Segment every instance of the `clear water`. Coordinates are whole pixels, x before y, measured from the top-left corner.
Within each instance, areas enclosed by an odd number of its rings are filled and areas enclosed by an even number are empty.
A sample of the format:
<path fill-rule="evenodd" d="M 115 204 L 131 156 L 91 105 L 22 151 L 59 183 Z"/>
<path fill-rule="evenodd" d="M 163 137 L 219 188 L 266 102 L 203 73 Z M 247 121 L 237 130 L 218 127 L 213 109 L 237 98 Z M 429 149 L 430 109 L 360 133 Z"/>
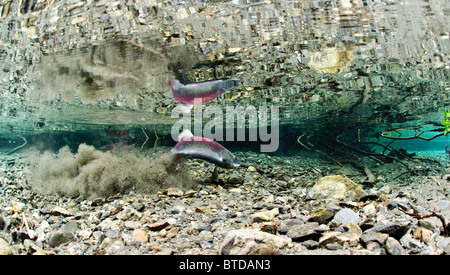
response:
<path fill-rule="evenodd" d="M 387 154 L 394 149 L 431 157 L 448 158 L 445 148 L 449 141 L 443 135 L 443 112 L 449 109 L 450 2 L 445 0 L 372 0 L 292 1 L 288 0 L 184 1 L 57 1 L 36 1 L 24 10 L 18 3 L 2 4 L 0 66 L 1 93 L 0 110 L 0 150 L 9 154 L 27 141 L 26 145 L 55 150 L 68 144 L 74 151 L 79 143 L 88 143 L 102 150 L 111 144 L 123 143 L 140 147 L 146 139 L 144 128 L 150 139 L 147 148 L 152 149 L 154 126 L 158 131 L 161 145 L 172 146 L 176 143 L 169 134 L 178 119 L 170 116 L 179 103 L 174 99 L 167 81 L 170 75 L 196 82 L 227 78 L 238 79 L 241 85 L 202 107 L 218 106 L 224 113 L 227 107 L 279 107 L 279 147 L 271 154 L 288 155 L 307 150 L 299 142 L 330 155 L 348 149 L 342 143 L 366 152 Z M 263 140 L 249 141 L 220 141 L 231 150 L 259 150 Z M 418 138 L 394 141 L 381 135 L 404 136 L 440 137 L 428 141 Z"/>

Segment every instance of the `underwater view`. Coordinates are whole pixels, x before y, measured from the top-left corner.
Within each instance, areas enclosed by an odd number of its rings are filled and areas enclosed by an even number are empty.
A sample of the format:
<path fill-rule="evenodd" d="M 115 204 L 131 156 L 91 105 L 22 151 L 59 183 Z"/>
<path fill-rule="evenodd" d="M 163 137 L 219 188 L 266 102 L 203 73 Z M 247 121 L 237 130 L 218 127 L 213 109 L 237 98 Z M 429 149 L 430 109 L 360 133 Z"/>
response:
<path fill-rule="evenodd" d="M 444 0 L 120 0 L 0 0 L 0 255 L 138 255 L 450 255 L 450 44 L 450 1 Z M 251 261 L 246 263 L 245 269 L 264 269 L 265 265 L 254 265 Z"/>

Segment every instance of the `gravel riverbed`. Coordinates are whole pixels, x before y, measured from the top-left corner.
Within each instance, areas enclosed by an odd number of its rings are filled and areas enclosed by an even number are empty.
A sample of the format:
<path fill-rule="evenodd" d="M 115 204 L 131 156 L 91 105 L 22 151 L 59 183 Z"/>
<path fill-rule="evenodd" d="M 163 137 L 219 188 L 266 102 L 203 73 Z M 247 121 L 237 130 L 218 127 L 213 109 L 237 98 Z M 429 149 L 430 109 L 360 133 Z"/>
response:
<path fill-rule="evenodd" d="M 320 159 L 300 156 L 280 157 L 247 152 L 236 153 L 248 166 L 233 170 L 221 170 L 218 185 L 207 182 L 213 167 L 204 161 L 188 161 L 189 170 L 198 183 L 189 189 L 170 187 L 153 195 L 133 191 L 108 197 L 70 197 L 54 194 L 40 195 L 31 187 L 30 169 L 37 160 L 24 152 L 3 156 L 0 171 L 0 254 L 40 255 L 65 254 L 98 254 L 231 255 L 304 254 L 382 254 L 450 254 L 450 239 L 447 235 L 450 217 L 450 205 L 448 176 L 443 168 L 441 172 L 431 164 L 415 161 L 415 171 L 428 166 L 428 174 L 412 173 L 402 174 L 402 166 L 394 163 L 375 166 L 370 170 L 376 177 L 375 183 L 364 184 L 366 175 L 348 166 L 334 166 Z"/>

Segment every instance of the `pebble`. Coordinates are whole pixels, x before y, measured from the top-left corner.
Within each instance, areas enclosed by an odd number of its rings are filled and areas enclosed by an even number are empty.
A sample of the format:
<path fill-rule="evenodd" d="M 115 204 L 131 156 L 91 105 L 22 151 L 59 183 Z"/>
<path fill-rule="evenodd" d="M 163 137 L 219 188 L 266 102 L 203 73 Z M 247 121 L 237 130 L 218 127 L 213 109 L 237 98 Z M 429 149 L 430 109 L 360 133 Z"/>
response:
<path fill-rule="evenodd" d="M 362 208 L 362 212 L 366 217 L 370 218 L 375 216 L 377 212 L 376 207 L 375 208 L 374 204 L 371 203 L 367 205 Z"/>
<path fill-rule="evenodd" d="M 169 197 L 170 196 L 178 197 L 183 196 L 184 192 L 181 189 L 177 188 L 171 188 L 173 187 L 166 189 L 166 193 Z"/>
<path fill-rule="evenodd" d="M 302 242 L 303 247 L 304 246 L 308 249 L 315 249 L 319 247 L 319 242 L 317 241 L 312 240 L 309 240 Z"/>
<path fill-rule="evenodd" d="M 66 231 L 68 231 L 74 233 L 80 230 L 80 228 L 77 222 L 73 220 L 72 220 L 68 222 L 63 226 L 63 230 Z"/>
<path fill-rule="evenodd" d="M 336 213 L 333 219 L 342 224 L 348 224 L 346 223 L 354 224 L 358 224 L 360 220 L 360 219 L 359 215 L 352 210 L 348 208 L 343 208 Z"/>
<path fill-rule="evenodd" d="M 214 238 L 214 234 L 213 236 L 212 232 L 204 230 L 205 231 L 201 231 L 198 235 L 197 237 L 201 243 L 202 241 L 206 242 L 210 242 L 209 243 L 213 242 Z"/>
<path fill-rule="evenodd" d="M 433 233 L 433 231 L 426 229 L 422 227 L 418 227 L 415 232 L 414 235 L 415 238 L 421 241 L 426 243 L 429 242 Z"/>
<path fill-rule="evenodd" d="M 171 225 L 167 222 L 155 222 L 157 223 L 148 224 L 147 226 L 150 230 L 154 231 L 158 231 L 162 230 L 168 226 Z"/>
<path fill-rule="evenodd" d="M 115 236 L 113 237 L 108 237 L 104 239 L 99 247 L 99 249 L 105 253 L 106 254 L 114 254 L 121 250 L 122 250 L 125 245 L 125 242 L 122 236 Z"/>
<path fill-rule="evenodd" d="M 227 183 L 233 185 L 239 185 L 243 183 L 244 182 L 244 178 L 243 178 L 239 175 L 236 173 L 232 173 L 229 177 Z"/>
<path fill-rule="evenodd" d="M 386 224 L 378 225 L 365 231 L 366 232 L 373 232 L 386 233 L 391 237 L 398 239 L 399 239 L 406 233 L 412 223 L 409 221 L 403 221 L 401 222 L 387 222 Z"/>
<path fill-rule="evenodd" d="M 242 189 L 238 188 L 232 188 L 228 190 L 231 194 L 232 193 L 240 194 L 244 191 Z"/>
<path fill-rule="evenodd" d="M 12 208 L 15 213 L 20 213 L 22 212 L 25 205 L 24 203 L 18 202 L 17 202 L 13 200 L 14 201 L 11 201 Z"/>
<path fill-rule="evenodd" d="M 70 216 L 71 214 L 71 212 L 64 208 L 59 206 L 57 206 L 50 210 L 50 213 L 53 215 L 55 215 Z"/>
<path fill-rule="evenodd" d="M 137 242 L 143 243 L 147 243 L 149 239 L 147 232 L 141 229 L 135 229 L 133 232 L 132 237 L 132 241 Z"/>
<path fill-rule="evenodd" d="M 335 212 L 326 208 L 322 209 L 321 209 L 313 213 L 311 217 L 308 220 L 308 221 L 313 222 L 317 222 L 320 224 L 324 224 L 328 222 L 334 217 L 335 213 Z"/>
<path fill-rule="evenodd" d="M 448 245 L 444 248 L 443 253 L 446 255 L 450 255 L 450 244 Z"/>
<path fill-rule="evenodd" d="M 73 239 L 73 235 L 71 232 L 63 230 L 59 231 L 58 231 L 50 235 L 48 242 L 51 247 L 57 247 L 64 243 L 65 243 Z"/>
<path fill-rule="evenodd" d="M 125 221 L 124 224 L 125 228 L 130 229 L 135 229 L 140 228 L 142 224 L 141 223 L 140 221 Z"/>
<path fill-rule="evenodd" d="M 200 241 L 199 246 L 200 244 L 200 247 L 205 249 L 208 248 L 212 248 L 214 246 L 213 243 L 206 241 Z"/>
<path fill-rule="evenodd" d="M 178 233 L 180 229 L 180 227 L 176 226 L 173 227 L 167 232 L 166 237 L 170 239 L 170 238 L 174 238 Z"/>
<path fill-rule="evenodd" d="M 278 236 L 270 234 L 271 233 L 262 232 L 256 229 L 241 229 L 237 230 L 232 230 L 227 233 L 220 246 L 219 253 L 223 255 L 271 255 L 276 254 L 282 248 L 286 246 L 291 242 L 290 238 L 283 236 Z"/>
<path fill-rule="evenodd" d="M 279 210 L 278 208 L 274 208 L 271 210 L 258 212 L 252 215 L 251 217 L 253 222 L 263 222 L 272 221 L 275 217 L 275 216 L 279 214 Z"/>
<path fill-rule="evenodd" d="M 2 238 L 0 238 L 0 255 L 13 255 L 13 253 L 11 249 L 9 244 Z"/>
<path fill-rule="evenodd" d="M 388 254 L 393 255 L 407 255 L 407 254 L 405 250 L 402 246 L 401 243 L 394 238 L 390 237 L 388 237 L 385 243 L 385 247 Z"/>
<path fill-rule="evenodd" d="M 270 233 L 276 235 L 278 230 L 278 225 L 274 222 L 263 222 L 260 227 L 260 230 L 264 232 Z"/>
<path fill-rule="evenodd" d="M 379 244 L 379 245 L 383 245 L 388 237 L 390 236 L 387 234 L 373 232 L 369 232 L 361 235 L 360 239 L 363 245 L 368 246 L 370 243 L 375 242 Z"/>
<path fill-rule="evenodd" d="M 333 244 L 338 244 L 342 246 L 345 243 L 350 243 L 355 244 L 359 242 L 359 235 L 355 233 L 341 232 L 332 231 L 330 232 L 324 232 L 320 238 L 319 241 L 319 245 L 324 245 L 332 243 Z"/>
<path fill-rule="evenodd" d="M 308 240 L 318 240 L 320 237 L 322 232 L 323 232 L 319 227 L 318 223 L 314 222 L 309 222 L 311 223 L 308 223 L 296 226 L 292 226 L 289 230 L 286 235 L 294 241 L 299 242 L 305 241 Z"/>
<path fill-rule="evenodd" d="M 424 249 L 424 245 L 420 240 L 416 239 L 412 236 L 410 234 L 406 234 L 399 240 L 404 249 L 405 248 L 415 254 L 419 253 L 420 251 Z"/>
<path fill-rule="evenodd" d="M 83 239 L 87 239 L 91 236 L 93 232 L 89 229 L 85 229 L 87 230 L 80 230 L 78 233 L 79 236 Z"/>

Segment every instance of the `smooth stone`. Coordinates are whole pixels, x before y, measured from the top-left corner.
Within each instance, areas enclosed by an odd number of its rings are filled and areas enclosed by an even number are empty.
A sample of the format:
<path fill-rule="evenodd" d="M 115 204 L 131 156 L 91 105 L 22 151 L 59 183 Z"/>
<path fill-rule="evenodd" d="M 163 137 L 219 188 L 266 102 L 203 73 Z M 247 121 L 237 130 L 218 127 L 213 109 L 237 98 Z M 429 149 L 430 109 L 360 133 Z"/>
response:
<path fill-rule="evenodd" d="M 376 232 L 381 233 L 385 233 L 392 237 L 396 239 L 400 239 L 407 231 L 412 223 L 409 221 L 403 221 L 401 222 L 389 222 L 383 225 L 378 225 L 367 230 L 363 233 Z"/>
<path fill-rule="evenodd" d="M 167 233 L 166 237 L 170 239 L 171 238 L 175 237 L 178 233 L 180 229 L 180 227 L 176 226 L 175 226 L 171 228 Z"/>
<path fill-rule="evenodd" d="M 0 255 L 13 255 L 13 253 L 9 244 L 2 238 L 0 238 Z"/>
<path fill-rule="evenodd" d="M 443 252 L 445 255 L 450 255 L 450 244 L 448 245 L 447 245 Z"/>
<path fill-rule="evenodd" d="M 126 221 L 125 220 L 124 225 L 127 229 L 137 229 L 141 227 L 141 222 L 137 221 Z"/>
<path fill-rule="evenodd" d="M 48 241 L 49 245 L 52 247 L 57 247 L 73 239 L 73 234 L 69 231 L 63 230 L 59 230 L 61 231 L 57 231 L 52 234 L 51 235 Z"/>
<path fill-rule="evenodd" d="M 376 215 L 377 211 L 375 206 L 373 206 L 375 205 L 371 203 L 367 205 L 362 208 L 362 212 L 365 216 L 370 217 L 374 217 Z"/>
<path fill-rule="evenodd" d="M 200 241 L 199 246 L 200 244 L 200 247 L 204 249 L 208 248 L 212 248 L 213 247 L 213 243 L 212 243 L 208 241 Z"/>
<path fill-rule="evenodd" d="M 125 246 L 125 242 L 123 238 L 120 236 L 115 236 L 113 237 L 108 237 L 104 239 L 99 247 L 99 249 L 103 251 L 107 254 L 114 254 L 114 252 L 116 252 L 120 250 Z"/>
<path fill-rule="evenodd" d="M 359 185 L 355 183 L 350 179 L 344 176 L 338 175 L 332 175 L 320 178 L 316 184 L 308 191 L 307 198 L 310 199 L 323 199 L 346 200 L 350 200 L 355 198 L 359 198 L 367 194 L 364 191 Z"/>
<path fill-rule="evenodd" d="M 168 196 L 172 196 L 176 197 L 183 196 L 183 194 L 184 194 L 182 190 L 178 188 L 171 187 L 167 189 L 166 192 Z"/>
<path fill-rule="evenodd" d="M 64 225 L 63 230 L 68 231 L 74 233 L 80 230 L 80 228 L 77 222 L 72 220 L 70 221 L 69 221 Z"/>
<path fill-rule="evenodd" d="M 132 237 L 132 241 L 135 242 L 143 243 L 147 243 L 149 239 L 147 232 L 141 229 L 135 229 L 133 232 Z"/>
<path fill-rule="evenodd" d="M 305 223 L 303 221 L 299 219 L 289 219 L 287 220 L 283 220 L 278 228 L 278 232 L 281 234 L 286 234 L 289 230 Z"/>
<path fill-rule="evenodd" d="M 279 236 L 253 229 L 238 229 L 229 231 L 223 240 L 219 249 L 219 253 L 223 255 L 268 255 L 277 254 L 280 249 L 286 246 L 291 242 L 290 238 L 283 236 Z"/>
<path fill-rule="evenodd" d="M 407 253 L 404 249 L 399 241 L 392 237 L 388 237 L 385 243 L 385 247 L 388 254 L 393 255 L 407 255 Z"/>
<path fill-rule="evenodd" d="M 342 233 L 343 232 L 330 231 L 332 232 L 324 232 L 320 238 L 319 240 L 319 244 L 322 245 L 333 244 L 337 244 L 342 245 L 347 242 L 354 243 L 358 243 L 360 238 L 359 237 L 356 233 L 350 233 L 346 232 Z"/>
<path fill-rule="evenodd" d="M 444 211 L 445 210 L 450 210 L 450 201 L 446 200 L 441 200 L 436 203 L 436 205 L 437 207 Z"/>
<path fill-rule="evenodd" d="M 201 241 L 212 242 L 214 238 L 214 235 L 209 231 L 201 231 L 198 235 L 198 239 L 201 243 Z"/>
<path fill-rule="evenodd" d="M 404 248 L 410 250 L 420 250 L 424 248 L 424 244 L 419 241 L 409 234 L 405 234 L 399 241 Z"/>
<path fill-rule="evenodd" d="M 419 240 L 423 242 L 428 243 L 430 240 L 433 233 L 433 231 L 426 229 L 422 227 L 418 227 L 414 233 L 414 237 Z"/>
<path fill-rule="evenodd" d="M 210 231 L 211 229 L 211 225 L 203 223 L 203 224 L 198 225 L 197 230 L 199 232 L 206 231 Z"/>
<path fill-rule="evenodd" d="M 277 208 L 273 208 L 273 209 L 268 211 L 264 211 L 258 212 L 252 215 L 252 221 L 255 222 L 259 222 L 272 221 L 275 217 L 275 216 L 279 214 L 279 209 Z"/>
<path fill-rule="evenodd" d="M 348 208 L 344 208 L 340 210 L 335 214 L 334 219 L 335 220 L 340 223 L 343 224 L 351 223 L 352 224 L 358 224 L 360 220 L 360 219 L 359 215 L 352 210 Z"/>
<path fill-rule="evenodd" d="M 388 234 L 373 232 L 369 232 L 361 235 L 360 239 L 363 244 L 367 246 L 368 244 L 372 242 L 376 242 L 381 245 L 383 245 L 386 240 L 389 236 Z"/>
<path fill-rule="evenodd" d="M 226 183 L 233 185 L 238 185 L 243 183 L 244 181 L 244 179 L 236 173 L 232 173 L 228 179 L 228 182 Z"/>
<path fill-rule="evenodd" d="M 308 222 L 317 222 L 320 224 L 324 224 L 328 222 L 332 219 L 335 214 L 335 212 L 330 210 L 326 208 L 322 209 L 321 209 L 313 213 L 311 217 L 308 220 Z"/>
<path fill-rule="evenodd" d="M 272 221 L 270 222 L 263 222 L 260 227 L 260 230 L 264 232 L 270 233 L 276 235 L 276 234 L 278 230 L 278 224 Z"/>
<path fill-rule="evenodd" d="M 319 242 L 317 241 L 312 240 L 308 240 L 303 242 L 302 241 L 302 245 L 306 247 L 306 248 L 312 250 L 310 249 L 314 249 L 318 248 L 319 244 Z"/>
<path fill-rule="evenodd" d="M 343 246 L 341 244 L 335 243 L 328 243 L 325 245 L 326 249 L 331 250 L 339 250 L 343 249 Z"/>

